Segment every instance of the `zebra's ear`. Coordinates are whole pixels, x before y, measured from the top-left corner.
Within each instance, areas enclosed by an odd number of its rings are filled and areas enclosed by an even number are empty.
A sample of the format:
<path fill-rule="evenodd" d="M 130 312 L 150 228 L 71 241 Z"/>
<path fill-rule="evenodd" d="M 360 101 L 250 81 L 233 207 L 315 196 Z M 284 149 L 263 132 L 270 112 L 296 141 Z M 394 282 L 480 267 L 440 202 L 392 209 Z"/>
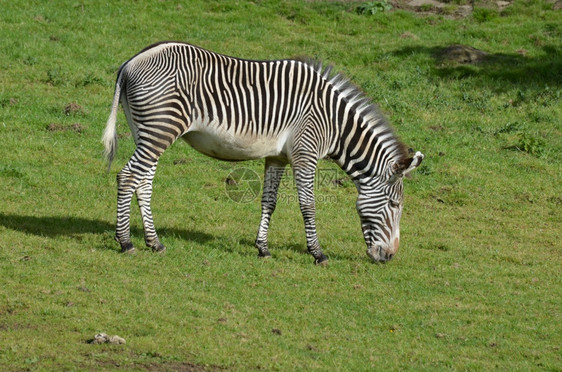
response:
<path fill-rule="evenodd" d="M 419 151 L 411 158 L 404 159 L 398 162 L 393 164 L 392 169 L 392 174 L 390 178 L 390 182 L 395 182 L 397 179 L 409 174 L 412 171 L 420 165 L 424 157 L 425 156 Z"/>

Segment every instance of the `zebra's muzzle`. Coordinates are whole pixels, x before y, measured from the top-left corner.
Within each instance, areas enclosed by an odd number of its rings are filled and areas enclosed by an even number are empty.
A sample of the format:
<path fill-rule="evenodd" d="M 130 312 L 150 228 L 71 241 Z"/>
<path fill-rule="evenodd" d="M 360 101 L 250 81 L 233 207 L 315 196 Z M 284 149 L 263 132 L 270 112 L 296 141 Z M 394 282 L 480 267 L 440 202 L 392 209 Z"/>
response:
<path fill-rule="evenodd" d="M 390 260 L 395 255 L 389 251 L 391 250 L 386 250 L 381 246 L 375 246 L 375 247 L 367 249 L 366 253 L 371 260 L 378 263 L 384 263 Z"/>

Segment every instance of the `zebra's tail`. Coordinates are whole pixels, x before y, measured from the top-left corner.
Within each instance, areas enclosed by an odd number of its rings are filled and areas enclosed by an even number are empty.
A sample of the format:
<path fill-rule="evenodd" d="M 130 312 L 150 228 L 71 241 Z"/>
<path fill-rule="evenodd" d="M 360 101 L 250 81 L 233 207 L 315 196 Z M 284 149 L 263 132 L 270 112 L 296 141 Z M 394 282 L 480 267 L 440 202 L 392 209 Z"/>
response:
<path fill-rule="evenodd" d="M 117 139 L 116 126 L 117 116 L 122 89 L 123 71 L 123 65 L 119 71 L 118 76 L 115 87 L 115 91 L 110 114 L 103 134 L 102 141 L 104 145 L 105 149 L 104 154 L 107 159 L 108 163 L 108 173 L 112 162 L 117 151 Z"/>

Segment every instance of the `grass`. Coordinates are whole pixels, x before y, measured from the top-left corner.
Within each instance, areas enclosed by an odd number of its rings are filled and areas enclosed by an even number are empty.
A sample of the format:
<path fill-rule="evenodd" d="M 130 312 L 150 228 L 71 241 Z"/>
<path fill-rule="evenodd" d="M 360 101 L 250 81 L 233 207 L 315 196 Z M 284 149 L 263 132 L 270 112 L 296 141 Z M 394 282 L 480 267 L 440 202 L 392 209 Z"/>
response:
<path fill-rule="evenodd" d="M 561 370 L 561 196 L 561 24 L 551 2 L 517 1 L 501 12 L 484 10 L 464 19 L 448 19 L 438 15 L 422 16 L 396 9 L 371 15 L 357 14 L 358 3 L 287 1 L 165 1 L 159 2 L 33 1 L 3 3 L 0 18 L 0 189 L 0 337 L 0 369 L 5 370 L 142 370 L 388 370 L 491 370 Z M 167 39 L 187 41 L 226 54 L 262 60 L 307 54 L 334 64 L 378 102 L 406 144 L 426 154 L 423 165 L 406 185 L 406 203 L 401 225 L 402 247 L 396 258 L 386 266 L 369 264 L 354 206 L 357 191 L 348 181 L 318 187 L 318 233 L 331 262 L 327 268 L 315 267 L 306 251 L 302 221 L 291 182 L 283 183 L 282 199 L 271 225 L 271 261 L 258 260 L 253 245 L 259 217 L 259 202 L 236 204 L 226 196 L 223 182 L 233 168 L 248 167 L 262 175 L 263 161 L 234 164 L 207 159 L 179 141 L 163 155 L 157 174 L 153 202 L 156 225 L 168 252 L 157 256 L 142 248 L 135 257 L 121 256 L 113 239 L 116 193 L 115 176 L 135 148 L 121 113 L 119 119 L 120 149 L 110 173 L 106 174 L 100 139 L 109 111 L 118 66 L 148 44 Z M 438 52 L 452 44 L 466 44 L 487 52 L 489 58 L 477 65 L 440 63 Z M 126 338 L 126 345 L 93 345 L 86 342 L 100 331 Z M 133 205 L 132 227 L 134 244 L 143 247 L 139 212 Z M 321 162 L 324 172 L 336 171 L 333 163 Z"/>

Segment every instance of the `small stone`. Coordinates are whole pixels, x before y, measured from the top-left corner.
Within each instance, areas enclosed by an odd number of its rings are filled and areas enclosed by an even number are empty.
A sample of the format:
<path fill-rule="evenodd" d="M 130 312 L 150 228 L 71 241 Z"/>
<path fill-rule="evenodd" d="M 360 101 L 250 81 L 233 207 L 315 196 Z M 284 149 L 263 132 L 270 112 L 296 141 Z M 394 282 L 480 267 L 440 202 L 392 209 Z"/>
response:
<path fill-rule="evenodd" d="M 105 333 L 99 333 L 94 336 L 94 339 L 89 341 L 89 343 L 96 344 L 107 344 L 105 343 L 114 344 L 124 344 L 127 342 L 122 337 L 115 335 L 110 337 Z"/>
<path fill-rule="evenodd" d="M 107 334 L 103 333 L 99 333 L 95 335 L 93 341 L 92 339 L 91 343 L 96 344 L 102 344 L 107 342 L 109 338 L 108 338 Z"/>
<path fill-rule="evenodd" d="M 111 344 L 124 344 L 127 342 L 122 337 L 115 335 L 113 336 L 111 336 L 108 341 Z"/>

